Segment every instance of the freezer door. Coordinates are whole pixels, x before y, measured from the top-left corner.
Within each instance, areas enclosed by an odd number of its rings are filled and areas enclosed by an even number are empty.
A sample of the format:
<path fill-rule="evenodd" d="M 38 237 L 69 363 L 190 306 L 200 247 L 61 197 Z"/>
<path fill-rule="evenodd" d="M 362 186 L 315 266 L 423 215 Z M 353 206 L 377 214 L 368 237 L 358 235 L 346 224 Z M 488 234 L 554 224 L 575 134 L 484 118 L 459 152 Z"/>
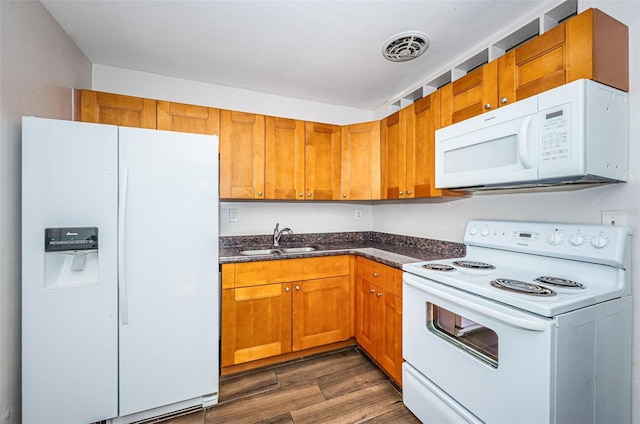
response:
<path fill-rule="evenodd" d="M 218 304 L 218 137 L 173 132 L 155 131 L 120 127 L 119 132 L 120 188 L 119 201 L 120 367 L 119 371 L 120 387 L 119 415 L 124 416 L 218 392 Z"/>
<path fill-rule="evenodd" d="M 22 416 L 24 423 L 85 423 L 105 420 L 117 416 L 117 246 L 117 127 L 112 126 L 27 117 L 23 118 L 22 171 Z M 96 243 L 77 253 L 65 247 L 94 236 Z M 45 234 L 49 237 L 50 247 L 63 239 L 67 244 L 59 244 L 45 252 Z M 46 228 L 56 229 L 45 233 Z"/>

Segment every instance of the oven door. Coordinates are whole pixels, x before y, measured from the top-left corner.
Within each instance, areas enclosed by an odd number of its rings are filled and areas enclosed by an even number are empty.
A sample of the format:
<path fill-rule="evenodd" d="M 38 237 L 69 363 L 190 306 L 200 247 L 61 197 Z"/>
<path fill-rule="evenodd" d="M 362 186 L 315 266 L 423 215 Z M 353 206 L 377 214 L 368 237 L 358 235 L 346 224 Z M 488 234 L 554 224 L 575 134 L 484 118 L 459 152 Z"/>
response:
<path fill-rule="evenodd" d="M 554 320 L 527 313 L 409 273 L 403 273 L 403 356 L 410 365 L 452 400 L 446 403 L 460 415 L 470 414 L 485 422 L 498 423 L 539 423 L 552 421 L 552 405 L 554 367 L 555 331 Z M 432 401 L 445 396 L 431 396 Z"/>
<path fill-rule="evenodd" d="M 538 128 L 537 99 L 534 97 L 444 128 L 436 131 L 436 188 L 455 188 L 532 181 L 538 179 Z"/>

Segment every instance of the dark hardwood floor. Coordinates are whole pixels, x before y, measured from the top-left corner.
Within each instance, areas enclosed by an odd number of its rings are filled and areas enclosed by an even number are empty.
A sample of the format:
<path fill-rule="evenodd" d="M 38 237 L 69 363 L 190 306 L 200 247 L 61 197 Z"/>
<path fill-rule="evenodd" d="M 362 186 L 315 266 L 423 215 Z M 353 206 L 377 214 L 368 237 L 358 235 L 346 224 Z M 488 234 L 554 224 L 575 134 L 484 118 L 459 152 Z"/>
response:
<path fill-rule="evenodd" d="M 341 424 L 356 423 L 379 424 L 421 423 L 406 408 L 402 402 L 402 395 L 386 375 L 355 346 L 336 351 L 235 375 L 221 377 L 219 404 L 205 410 L 166 420 L 163 424 L 212 424 L 216 423 L 251 424 L 287 424 L 332 423 Z"/>

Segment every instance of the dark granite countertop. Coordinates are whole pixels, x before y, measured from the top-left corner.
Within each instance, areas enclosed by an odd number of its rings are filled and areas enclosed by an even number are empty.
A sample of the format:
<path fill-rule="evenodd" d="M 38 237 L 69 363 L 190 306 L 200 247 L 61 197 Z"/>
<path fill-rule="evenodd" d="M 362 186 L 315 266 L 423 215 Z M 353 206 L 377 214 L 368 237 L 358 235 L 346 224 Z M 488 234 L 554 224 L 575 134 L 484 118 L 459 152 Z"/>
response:
<path fill-rule="evenodd" d="M 361 256 L 401 270 L 403 264 L 407 263 L 447 258 L 462 257 L 466 253 L 464 244 L 414 237 L 375 232 L 351 232 L 349 233 L 321 233 L 284 235 L 280 242 L 280 248 L 311 246 L 315 247 L 316 251 L 301 253 L 288 253 L 265 255 L 246 256 L 239 254 L 243 250 L 259 250 L 272 248 L 272 235 L 246 236 L 220 236 L 220 244 L 219 262 L 223 264 L 285 259 L 351 254 Z"/>

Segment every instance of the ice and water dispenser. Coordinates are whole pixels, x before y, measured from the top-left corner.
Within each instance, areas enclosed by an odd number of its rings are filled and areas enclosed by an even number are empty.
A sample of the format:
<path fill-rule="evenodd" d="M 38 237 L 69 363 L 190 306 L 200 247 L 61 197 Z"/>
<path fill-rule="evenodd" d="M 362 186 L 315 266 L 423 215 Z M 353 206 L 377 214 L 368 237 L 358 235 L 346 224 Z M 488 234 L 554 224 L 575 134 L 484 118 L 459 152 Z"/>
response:
<path fill-rule="evenodd" d="M 45 288 L 66 288 L 98 284 L 99 278 L 98 241 L 98 227 L 65 227 L 63 228 L 46 228 L 44 244 L 45 256 L 44 282 Z"/>

